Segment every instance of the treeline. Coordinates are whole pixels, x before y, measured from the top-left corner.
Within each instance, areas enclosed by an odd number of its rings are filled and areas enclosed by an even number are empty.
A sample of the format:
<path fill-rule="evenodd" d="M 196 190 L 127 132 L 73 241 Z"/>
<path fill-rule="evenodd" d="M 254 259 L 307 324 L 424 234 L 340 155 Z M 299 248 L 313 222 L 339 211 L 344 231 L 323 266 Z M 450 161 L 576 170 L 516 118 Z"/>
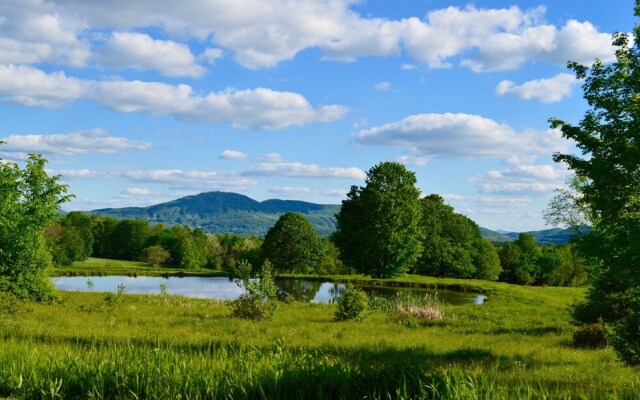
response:
<path fill-rule="evenodd" d="M 420 225 L 423 235 L 421 256 L 409 272 L 428 276 L 495 280 L 524 285 L 579 286 L 586 283 L 587 271 L 583 260 L 577 253 L 573 244 L 557 245 L 538 245 L 531 234 L 521 233 L 516 241 L 496 246 L 488 240 L 481 237 L 479 226 L 466 216 L 454 212 L 453 207 L 445 204 L 441 196 L 434 194 L 419 199 L 422 218 Z"/>
<path fill-rule="evenodd" d="M 203 268 L 233 272 L 236 264 L 243 260 L 247 260 L 253 265 L 260 265 L 264 260 L 262 249 L 263 239 L 255 236 L 242 236 L 231 234 L 206 234 L 200 228 L 192 229 L 185 226 L 175 225 L 168 227 L 163 224 L 151 224 L 143 220 L 127 219 L 120 220 L 109 217 L 91 216 L 78 212 L 72 212 L 61 216 L 45 230 L 45 238 L 55 265 L 69 265 L 75 261 L 86 260 L 89 256 L 123 260 L 142 260 L 158 266 L 162 264 L 188 269 Z M 323 261 L 315 272 L 327 274 L 343 273 L 347 272 L 338 258 L 337 250 L 328 239 L 321 239 L 325 248 Z"/>
<path fill-rule="evenodd" d="M 89 216 L 77 211 L 63 215 L 44 232 L 55 265 L 68 265 L 91 256 L 103 258 L 146 261 L 155 266 L 168 265 L 186 269 L 204 268 L 233 273 L 237 263 L 245 259 L 257 268 L 268 255 L 275 261 L 278 272 L 298 272 L 324 274 L 347 274 L 354 271 L 342 262 L 340 253 L 330 237 L 319 239 L 321 260 L 313 263 L 313 268 L 294 268 L 285 261 L 296 257 L 289 252 L 277 259 L 278 252 L 263 245 L 264 239 L 254 236 L 247 237 L 231 234 L 206 234 L 200 228 L 192 229 L 178 225 L 151 224 L 142 220 L 127 219 L 119 220 L 111 217 Z M 456 213 L 438 194 L 421 198 L 422 218 L 420 225 L 425 232 L 422 238 L 423 254 L 407 272 L 428 276 L 483 279 L 530 285 L 577 286 L 586 282 L 586 267 L 572 245 L 538 245 L 530 234 L 522 233 L 515 242 L 497 246 L 481 236 L 478 225 L 466 216 Z M 308 253 L 309 249 L 299 250 Z"/>

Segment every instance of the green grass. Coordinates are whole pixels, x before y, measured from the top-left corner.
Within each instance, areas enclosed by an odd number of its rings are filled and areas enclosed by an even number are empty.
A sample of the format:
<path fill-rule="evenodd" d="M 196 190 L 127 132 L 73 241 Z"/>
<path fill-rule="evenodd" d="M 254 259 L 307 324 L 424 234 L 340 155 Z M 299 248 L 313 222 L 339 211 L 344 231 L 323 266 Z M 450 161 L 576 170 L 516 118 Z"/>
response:
<path fill-rule="evenodd" d="M 379 311 L 372 311 L 363 322 L 333 322 L 334 305 L 294 303 L 282 304 L 271 321 L 255 322 L 230 318 L 229 303 L 170 296 L 124 295 L 117 301 L 106 302 L 104 293 L 62 293 L 63 304 L 49 305 L 29 303 L 0 307 L 0 397 L 31 398 L 214 398 L 450 398 L 469 399 L 518 398 L 638 398 L 640 394 L 640 370 L 619 364 L 612 349 L 588 350 L 571 347 L 572 326 L 568 323 L 567 305 L 583 297 L 584 289 L 523 287 L 477 280 L 473 286 L 491 295 L 485 305 L 443 306 L 444 322 L 399 321 Z M 455 285 L 465 281 L 407 277 L 407 284 Z"/>
<path fill-rule="evenodd" d="M 98 276 L 102 275 L 153 276 L 228 276 L 224 272 L 207 269 L 186 269 L 173 267 L 164 265 L 158 268 L 154 268 L 150 263 L 139 261 L 131 261 L 107 259 L 89 257 L 87 260 L 74 262 L 71 266 L 62 266 L 53 268 L 51 272 L 51 276 Z"/>

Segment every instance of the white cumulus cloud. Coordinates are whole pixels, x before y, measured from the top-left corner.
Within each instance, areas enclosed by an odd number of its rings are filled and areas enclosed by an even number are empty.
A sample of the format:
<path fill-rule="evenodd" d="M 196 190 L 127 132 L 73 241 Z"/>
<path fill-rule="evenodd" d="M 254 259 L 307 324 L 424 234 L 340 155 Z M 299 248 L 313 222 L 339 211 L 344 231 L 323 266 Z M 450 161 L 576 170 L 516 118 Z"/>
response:
<path fill-rule="evenodd" d="M 400 121 L 360 131 L 355 136 L 355 140 L 358 144 L 397 147 L 405 148 L 410 154 L 409 160 L 419 159 L 422 164 L 429 158 L 438 157 L 454 158 L 499 157 L 509 157 L 519 153 L 532 154 L 549 154 L 555 151 L 564 151 L 568 146 L 568 142 L 562 138 L 559 132 L 551 130 L 544 132 L 517 132 L 511 127 L 477 115 L 445 113 L 447 114 L 420 114 L 407 117 Z"/>
<path fill-rule="evenodd" d="M 195 92 L 191 86 L 183 84 L 174 85 L 158 82 L 128 81 L 91 81 L 68 77 L 62 72 L 47 73 L 29 66 L 0 66 L 0 99 L 31 106 L 58 107 L 84 97 L 88 98 L 102 105 L 120 112 L 144 112 L 154 115 L 172 116 L 179 119 L 204 123 L 228 123 L 237 128 L 254 128 L 266 130 L 275 130 L 293 126 L 300 126 L 312 123 L 324 123 L 333 121 L 342 117 L 348 112 L 348 108 L 340 105 L 330 105 L 314 108 L 305 97 L 298 93 L 276 91 L 266 88 L 239 90 L 231 88 L 220 92 L 201 95 Z"/>
<path fill-rule="evenodd" d="M 28 66 L 6 65 L 0 65 L 0 99 L 29 106 L 39 106 L 47 108 L 56 108 L 75 100 L 85 95 L 90 85 L 86 82 L 76 78 L 68 77 L 61 71 L 48 74 L 38 69 Z"/>
<path fill-rule="evenodd" d="M 201 191 L 220 190 L 242 190 L 248 187 L 256 185 L 256 182 L 250 179 L 243 178 L 233 174 L 224 174 L 213 171 L 202 171 L 196 170 L 186 171 L 178 169 L 162 169 L 158 170 L 133 170 L 124 172 L 121 176 L 131 181 L 138 182 L 166 184 L 172 189 L 193 189 Z"/>
<path fill-rule="evenodd" d="M 135 141 L 125 138 L 112 136 L 108 131 L 101 129 L 91 129 L 93 130 L 79 131 L 67 134 L 51 134 L 47 135 L 39 134 L 32 134 L 22 135 L 14 134 L 2 139 L 7 144 L 1 149 L 8 152 L 32 153 L 49 154 L 59 156 L 68 156 L 88 154 L 114 154 L 127 151 L 138 150 L 145 150 L 151 147 L 150 143 L 142 141 Z"/>
<path fill-rule="evenodd" d="M 182 76 L 193 77 L 199 77 L 205 74 L 206 69 L 196 63 L 196 59 L 186 45 L 167 40 L 157 40 L 146 34 L 127 32 L 113 32 L 99 51 L 95 58 L 99 65 L 106 67 L 119 68 L 128 68 L 142 70 L 156 70 L 167 77 L 178 77 Z"/>
<path fill-rule="evenodd" d="M 236 160 L 240 161 L 244 160 L 248 158 L 248 154 L 239 151 L 231 150 L 224 150 L 222 154 L 221 154 L 219 158 L 223 159 Z"/>
<path fill-rule="evenodd" d="M 316 164 L 290 163 L 278 162 L 280 163 L 261 163 L 251 168 L 245 172 L 246 175 L 265 176 L 280 176 L 302 178 L 343 178 L 364 179 L 366 176 L 365 172 L 358 168 L 354 167 L 343 168 L 341 167 L 322 167 Z"/>
<path fill-rule="evenodd" d="M 543 103 L 557 102 L 570 95 L 573 89 L 579 82 L 572 74 L 562 73 L 551 78 L 534 80 L 526 82 L 521 85 L 516 85 L 514 82 L 506 80 L 500 82 L 496 88 L 496 93 L 500 95 L 511 95 L 524 100 L 528 100 L 535 99 Z"/>

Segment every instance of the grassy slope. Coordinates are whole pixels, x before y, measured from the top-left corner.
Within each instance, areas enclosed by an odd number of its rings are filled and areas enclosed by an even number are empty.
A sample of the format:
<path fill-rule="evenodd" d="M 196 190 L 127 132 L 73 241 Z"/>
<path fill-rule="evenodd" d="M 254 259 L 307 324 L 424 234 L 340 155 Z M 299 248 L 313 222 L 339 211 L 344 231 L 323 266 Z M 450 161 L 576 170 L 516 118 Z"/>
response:
<path fill-rule="evenodd" d="M 621 366 L 612 350 L 580 350 L 570 346 L 573 328 L 567 323 L 566 306 L 584 296 L 583 289 L 522 287 L 483 281 L 442 280 L 422 277 L 408 277 L 403 280 L 414 284 L 455 285 L 468 284 L 491 295 L 486 305 L 447 306 L 445 323 L 405 325 L 376 310 L 363 322 L 332 322 L 335 305 L 291 303 L 281 305 L 272 321 L 256 322 L 231 319 L 229 305 L 221 302 L 173 297 L 126 295 L 111 305 L 98 293 L 64 293 L 62 305 L 26 304 L 17 313 L 9 314 L 10 306 L 0 310 L 0 396 L 37 397 L 56 392 L 64 397 L 87 397 L 91 395 L 114 397 L 217 398 L 230 394 L 235 398 L 399 398 L 403 397 L 470 398 L 563 398 L 589 397 L 636 398 L 640 395 L 640 370 Z"/>
<path fill-rule="evenodd" d="M 165 275 L 176 276 L 226 276 L 226 274 L 221 272 L 208 269 L 192 269 L 188 270 L 169 266 L 164 266 L 157 268 L 152 267 L 150 263 L 138 261 L 130 261 L 106 259 L 90 257 L 85 261 L 74 262 L 72 266 L 62 266 L 53 268 L 51 272 L 51 276 L 77 276 L 118 275 L 135 276 L 139 275 L 144 276 L 161 276 Z"/>

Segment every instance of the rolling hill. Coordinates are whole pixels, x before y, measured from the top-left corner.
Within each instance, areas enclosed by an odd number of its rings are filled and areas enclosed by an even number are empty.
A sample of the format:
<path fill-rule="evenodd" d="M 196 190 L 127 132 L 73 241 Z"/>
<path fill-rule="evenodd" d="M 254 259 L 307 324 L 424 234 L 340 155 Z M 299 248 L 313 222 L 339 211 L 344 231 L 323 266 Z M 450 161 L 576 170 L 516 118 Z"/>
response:
<path fill-rule="evenodd" d="M 155 223 L 163 223 L 169 225 L 179 224 L 189 226 L 193 228 L 198 227 L 209 233 L 232 233 L 246 236 L 251 235 L 264 236 L 282 214 L 292 211 L 305 215 L 314 226 L 321 236 L 328 236 L 335 230 L 336 224 L 334 215 L 340 210 L 340 205 L 322 205 L 300 201 L 282 200 L 268 200 L 259 202 L 241 194 L 224 192 L 207 192 L 147 207 L 108 208 L 90 211 L 89 213 L 102 216 L 109 216 L 120 219 L 140 219 Z"/>

